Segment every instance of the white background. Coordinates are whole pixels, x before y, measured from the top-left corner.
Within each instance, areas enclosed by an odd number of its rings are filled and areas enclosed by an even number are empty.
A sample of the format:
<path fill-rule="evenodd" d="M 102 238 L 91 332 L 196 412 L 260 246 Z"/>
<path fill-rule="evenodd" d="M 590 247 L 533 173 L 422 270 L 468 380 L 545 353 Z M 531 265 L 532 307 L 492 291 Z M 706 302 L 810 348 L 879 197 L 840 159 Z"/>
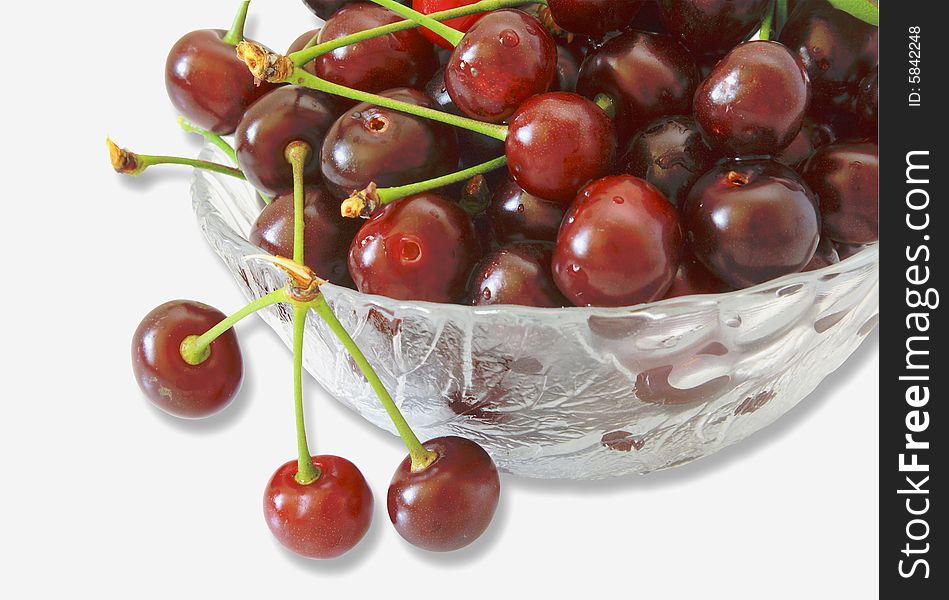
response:
<path fill-rule="evenodd" d="M 162 84 L 166 50 L 188 29 L 229 26 L 237 0 L 161 2 L 9 3 L 5 8 L 2 165 L 4 253 L 0 438 L 0 595 L 6 599 L 92 596 L 97 598 L 350 597 L 478 598 L 489 594 L 527 592 L 533 597 L 728 598 L 872 597 L 877 587 L 877 505 L 878 343 L 876 334 L 805 402 L 771 428 L 711 458 L 668 472 L 604 482 L 543 482 L 503 477 L 503 503 L 490 533 L 463 552 L 431 555 L 405 545 L 388 523 L 383 506 L 387 483 L 404 450 L 397 439 L 380 432 L 331 400 L 311 380 L 307 386 L 308 427 L 317 452 L 346 455 L 363 470 L 377 497 L 373 525 L 362 545 L 339 561 L 316 563 L 292 557 L 273 541 L 261 515 L 261 494 L 268 477 L 294 453 L 290 354 L 264 324 L 254 318 L 238 327 L 248 370 L 241 398 L 223 416 L 204 422 L 179 422 L 152 409 L 139 393 L 129 370 L 129 340 L 138 322 L 152 307 L 172 298 L 197 298 L 230 313 L 242 303 L 237 288 L 200 237 L 191 212 L 187 169 L 154 170 L 136 181 L 113 174 L 106 158 L 105 135 L 141 152 L 195 155 L 196 143 L 178 130 Z M 315 22 L 298 0 L 256 1 L 249 33 L 281 50 Z"/>

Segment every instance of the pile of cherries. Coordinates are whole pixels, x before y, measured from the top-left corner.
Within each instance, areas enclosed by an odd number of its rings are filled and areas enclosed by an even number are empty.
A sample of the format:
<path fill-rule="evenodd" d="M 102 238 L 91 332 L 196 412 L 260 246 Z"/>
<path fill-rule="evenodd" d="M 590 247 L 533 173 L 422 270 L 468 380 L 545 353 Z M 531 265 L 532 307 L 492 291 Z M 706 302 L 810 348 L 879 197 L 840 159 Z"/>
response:
<path fill-rule="evenodd" d="M 183 162 L 246 178 L 266 202 L 249 239 L 272 255 L 300 259 L 283 300 L 333 319 L 316 294 L 297 295 L 301 276 L 311 288 L 324 280 L 390 298 L 476 305 L 515 304 L 539 307 L 626 306 L 684 295 L 725 292 L 835 263 L 878 239 L 877 27 L 854 16 L 846 0 L 546 0 L 414 0 L 410 9 L 392 0 L 303 0 L 326 24 L 302 33 L 283 56 L 242 37 L 246 1 L 231 31 L 205 30 L 186 34 L 168 54 L 166 81 L 170 99 L 192 128 L 229 151 L 222 136 L 233 134 L 235 167 L 139 155 L 113 147 L 115 168 L 134 174 L 159 162 Z M 203 304 L 176 301 L 159 307 L 142 322 L 133 346 L 138 381 L 156 404 L 181 417 L 207 416 L 227 404 L 239 388 L 242 358 L 226 317 Z M 389 516 L 404 538 L 421 547 L 443 551 L 463 546 L 485 531 L 498 501 L 498 477 L 492 461 L 474 442 L 446 437 L 411 449 L 389 489 Z M 264 501 L 269 525 L 286 547 L 307 556 L 336 556 L 354 545 L 368 528 L 372 496 L 357 468 L 339 457 L 313 457 L 319 478 L 301 484 L 302 457 L 276 471 Z M 305 148 L 294 160 L 288 150 L 294 143 Z"/>

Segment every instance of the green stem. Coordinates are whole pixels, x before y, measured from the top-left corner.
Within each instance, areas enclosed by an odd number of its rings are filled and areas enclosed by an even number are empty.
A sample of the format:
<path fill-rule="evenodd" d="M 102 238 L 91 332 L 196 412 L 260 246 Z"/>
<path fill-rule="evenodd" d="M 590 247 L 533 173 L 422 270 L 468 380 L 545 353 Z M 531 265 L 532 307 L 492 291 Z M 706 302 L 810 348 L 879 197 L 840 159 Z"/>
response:
<path fill-rule="evenodd" d="M 384 7 L 397 14 L 431 31 L 444 39 L 454 47 L 458 45 L 464 36 L 464 33 L 442 23 L 428 15 L 424 14 L 393 0 L 370 0 L 374 3 Z"/>
<path fill-rule="evenodd" d="M 616 115 L 616 105 L 612 96 L 603 93 L 599 93 L 595 97 L 594 101 L 611 119 L 615 119 Z"/>
<path fill-rule="evenodd" d="M 463 181 L 484 173 L 490 172 L 507 164 L 507 157 L 503 156 L 454 173 L 424 181 L 407 185 L 385 188 L 380 188 L 376 190 L 380 205 L 385 205 L 415 194 L 421 193 Z"/>
<path fill-rule="evenodd" d="M 374 370 L 359 348 L 339 321 L 322 294 L 310 304 L 317 313 L 321 316 L 349 353 L 368 381 L 375 392 L 395 427 L 408 449 L 412 462 L 412 471 L 422 470 L 429 465 L 437 458 L 437 454 L 426 449 L 419 440 L 405 420 L 399 409 Z"/>
<path fill-rule="evenodd" d="M 406 20 L 374 28 L 309 47 L 288 55 L 297 67 L 302 66 L 320 56 L 345 46 L 405 30 L 417 28 L 419 24 L 411 20 Z M 529 4 L 546 4 L 546 0 L 482 0 L 476 3 L 449 10 L 433 13 L 427 16 L 438 22 L 460 17 L 505 8 L 512 8 Z"/>
<path fill-rule="evenodd" d="M 227 317 L 208 331 L 199 336 L 190 336 L 183 341 L 180 347 L 182 357 L 188 364 L 198 365 L 204 362 L 210 355 L 211 345 L 214 341 L 244 318 L 274 304 L 286 301 L 288 297 L 286 288 L 282 288 L 253 301 L 232 315 Z"/>
<path fill-rule="evenodd" d="M 305 224 L 304 214 L 305 206 L 304 173 L 305 164 L 311 152 L 311 147 L 305 142 L 295 141 L 288 145 L 285 152 L 286 160 L 291 164 L 293 175 L 294 205 L 294 231 L 293 260 L 300 265 L 304 265 L 304 246 Z"/>
<path fill-rule="evenodd" d="M 222 41 L 228 45 L 235 46 L 244 39 L 244 29 L 250 4 L 250 0 L 244 0 L 241 4 L 240 8 L 233 22 L 231 29 L 224 36 Z"/>
<path fill-rule="evenodd" d="M 179 116 L 178 121 L 179 126 L 186 132 L 198 134 L 224 152 L 233 163 L 237 164 L 237 159 L 235 150 L 224 138 L 217 134 L 202 128 L 196 126 L 182 116 Z"/>
<path fill-rule="evenodd" d="M 395 110 L 468 130 L 502 141 L 506 139 L 508 130 L 506 126 L 487 123 L 408 103 L 377 95 L 364 92 L 336 84 L 317 77 L 297 66 L 287 80 L 300 85 L 360 102 L 364 102 Z"/>
<path fill-rule="evenodd" d="M 307 485 L 317 480 L 321 474 L 313 465 L 306 437 L 302 386 L 304 338 L 306 320 L 309 308 L 305 304 L 294 302 L 293 329 L 293 357 L 294 399 L 298 453 L 298 467 L 294 478 L 300 485 Z"/>
<path fill-rule="evenodd" d="M 775 6 L 773 0 L 769 9 L 766 13 L 760 29 L 759 39 L 764 40 L 771 40 L 772 28 L 774 16 L 774 10 Z"/>

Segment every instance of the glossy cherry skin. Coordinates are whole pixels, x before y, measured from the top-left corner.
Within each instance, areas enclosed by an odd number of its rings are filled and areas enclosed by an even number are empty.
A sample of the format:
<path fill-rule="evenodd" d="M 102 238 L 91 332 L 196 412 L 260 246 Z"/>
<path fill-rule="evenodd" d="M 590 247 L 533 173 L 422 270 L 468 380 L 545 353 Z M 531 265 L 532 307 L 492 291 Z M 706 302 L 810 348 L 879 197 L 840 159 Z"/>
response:
<path fill-rule="evenodd" d="M 426 15 L 442 11 L 458 8 L 476 3 L 479 0 L 412 0 L 412 7 L 417 11 Z M 460 32 L 467 32 L 485 13 L 481 13 L 442 21 L 442 23 Z M 427 39 L 442 48 L 451 50 L 455 47 L 442 37 L 423 27 L 418 30 Z"/>
<path fill-rule="evenodd" d="M 835 264 L 839 263 L 841 259 L 836 248 L 829 238 L 822 237 L 819 243 L 813 258 L 802 270 L 802 272 L 809 272 Z"/>
<path fill-rule="evenodd" d="M 412 545 L 429 551 L 446 552 L 461 549 L 476 540 L 489 526 L 497 508 L 500 494 L 500 482 L 496 466 L 488 454 L 476 443 L 460 437 L 448 436 L 433 439 L 423 444 L 428 450 L 438 453 L 438 458 L 430 465 L 419 472 L 412 472 L 410 458 L 406 457 L 393 475 L 387 494 L 388 515 L 397 532 Z"/>
<path fill-rule="evenodd" d="M 815 115 L 832 108 L 848 111 L 860 81 L 878 64 L 878 28 L 835 8 L 825 0 L 812 0 L 800 5 L 791 16 L 780 33 L 779 41 L 799 55 L 810 77 L 813 88 Z"/>
<path fill-rule="evenodd" d="M 781 44 L 767 41 L 751 41 L 738 46 L 722 59 L 696 90 L 694 100 L 695 117 L 713 146 L 734 156 L 774 154 L 787 146 L 800 131 L 810 101 L 811 89 L 808 76 L 800 60 Z"/>
<path fill-rule="evenodd" d="M 548 4 L 551 15 L 556 23 L 562 28 L 572 33 L 596 37 L 602 36 L 610 32 L 623 29 L 630 25 L 640 10 L 643 4 L 642 0 L 549 0 Z"/>
<path fill-rule="evenodd" d="M 479 258 L 479 245 L 470 217 L 455 203 L 437 194 L 425 193 L 408 197 L 377 210 L 361 228 L 351 246 L 349 260 L 350 273 L 360 292 L 381 295 L 400 300 L 416 300 L 449 303 L 459 301 L 463 296 L 469 274 Z"/>
<path fill-rule="evenodd" d="M 335 106 L 332 98 L 321 92 L 298 86 L 284 86 L 267 95 L 251 107 L 241 121 L 235 134 L 235 148 L 240 167 L 251 184 L 265 194 L 274 195 L 291 192 L 293 188 L 292 168 L 285 156 L 286 145 L 294 141 L 303 141 L 311 146 L 310 155 L 304 166 L 304 181 L 308 184 L 316 184 L 321 182 L 319 150 L 323 143 L 324 136 L 336 120 Z"/>
<path fill-rule="evenodd" d="M 304 486 L 294 479 L 298 466 L 297 460 L 288 461 L 274 473 L 265 490 L 263 501 L 264 516 L 272 533 L 285 548 L 298 555 L 313 559 L 329 559 L 339 557 L 353 548 L 368 531 L 372 518 L 373 496 L 364 476 L 352 462 L 338 456 L 320 455 L 311 458 L 319 473 L 318 480 Z"/>
<path fill-rule="evenodd" d="M 869 142 L 839 142 L 820 149 L 808 161 L 803 171 L 805 179 L 818 198 L 822 219 L 824 235 L 834 241 L 849 244 L 865 244 L 877 241 L 879 228 L 878 206 L 878 146 Z"/>
<path fill-rule="evenodd" d="M 539 197 L 566 204 L 572 201 L 580 188 L 590 181 L 608 174 L 612 167 L 615 157 L 617 142 L 615 129 L 607 114 L 595 104 L 579 95 L 560 92 L 537 95 L 524 103 L 512 117 L 506 142 L 506 154 L 511 175 L 524 190 Z"/>
<path fill-rule="evenodd" d="M 499 243 L 505 243 L 530 240 L 555 242 L 566 208 L 562 203 L 549 201 L 533 195 L 525 191 L 512 178 L 506 178 L 497 188 L 486 211 Z"/>
<path fill-rule="evenodd" d="M 207 417 L 225 408 L 233 399 L 240 388 L 243 376 L 243 362 L 236 334 L 230 329 L 211 343 L 209 357 L 199 365 L 191 365 L 182 358 L 180 347 L 185 338 L 202 335 L 225 318 L 224 314 L 210 306 L 194 301 L 178 300 L 165 303 L 151 311 L 141 322 L 134 334 L 132 342 L 132 365 L 136 380 L 148 399 L 161 410 L 178 417 L 192 419 Z"/>
<path fill-rule="evenodd" d="M 671 285 L 678 269 L 683 250 L 683 236 L 676 210 L 657 189 L 643 180 L 632 176 L 613 176 L 595 181 L 582 190 L 568 210 L 560 231 L 552 265 L 554 278 L 559 288 L 570 301 L 579 306 L 618 307 L 653 301 L 662 297 Z"/>
<path fill-rule="evenodd" d="M 516 305 L 553 308 L 570 306 L 570 302 L 562 295 L 552 278 L 551 269 L 553 250 L 555 246 L 552 242 L 525 241 L 507 244 L 484 258 L 474 271 L 468 287 L 468 299 L 470 304 L 478 306 L 499 305 Z"/>
<path fill-rule="evenodd" d="M 457 138 L 452 127 L 427 119 L 410 115 L 403 112 L 364 103 L 352 108 L 338 119 L 326 135 L 321 148 L 322 175 L 326 186 L 336 197 L 342 199 L 374 182 L 379 187 L 390 187 L 419 182 L 453 172 L 458 164 Z M 421 92 L 405 88 L 400 88 L 381 93 L 386 97 L 418 106 L 433 107 L 430 99 Z"/>
<path fill-rule="evenodd" d="M 612 39 L 584 59 L 577 84 L 577 92 L 593 100 L 602 93 L 614 101 L 616 127 L 622 137 L 629 137 L 650 121 L 660 116 L 674 114 L 689 114 L 691 110 L 693 95 L 700 79 L 698 67 L 689 52 L 671 37 L 647 32 L 631 31 Z"/>
<path fill-rule="evenodd" d="M 791 168 L 771 160 L 753 160 L 727 161 L 713 168 L 694 185 L 682 210 L 683 222 L 691 249 L 716 277 L 736 288 L 741 289 L 801 270 L 813 258 L 820 236 L 820 217 L 815 197 L 803 180 Z"/>
<path fill-rule="evenodd" d="M 570 46 L 563 44 L 558 41 L 556 49 L 558 58 L 557 63 L 555 80 L 551 87 L 551 91 L 575 92 L 580 70 L 582 59 Z"/>
<path fill-rule="evenodd" d="M 310 41 L 322 31 L 319 27 L 305 32 L 298 37 L 290 46 L 287 51 L 288 55 L 301 50 L 305 48 Z M 303 66 L 303 69 L 316 76 L 316 66 L 314 61 L 311 61 Z"/>
<path fill-rule="evenodd" d="M 749 39 L 758 29 L 771 5 L 771 0 L 659 0 L 660 15 L 665 28 L 694 53 L 698 55 L 711 55 L 719 57 L 738 44 Z"/>
<path fill-rule="evenodd" d="M 800 131 L 790 144 L 774 156 L 775 160 L 798 170 L 817 149 L 835 141 L 835 135 L 829 126 L 816 123 L 810 120 L 806 119 Z"/>
<path fill-rule="evenodd" d="M 855 102 L 855 108 L 862 134 L 873 139 L 877 138 L 878 132 L 879 91 L 878 74 L 878 67 L 876 67 L 860 82 Z"/>
<path fill-rule="evenodd" d="M 352 283 L 348 269 L 348 250 L 362 223 L 359 219 L 341 217 L 339 202 L 321 186 L 308 186 L 305 191 L 304 204 L 304 263 L 320 277 L 338 285 L 350 287 Z M 275 197 L 260 213 L 250 232 L 249 241 L 273 255 L 287 257 L 293 257 L 294 227 L 294 200 L 292 192 Z"/>
<path fill-rule="evenodd" d="M 234 47 L 222 41 L 227 31 L 219 30 L 198 30 L 187 34 L 177 41 L 168 54 L 165 69 L 165 82 L 168 95 L 177 111 L 195 125 L 222 135 L 232 134 L 248 107 L 261 97 L 275 88 L 274 84 L 264 83 L 258 85 L 245 64 L 237 56 Z"/>
<path fill-rule="evenodd" d="M 622 162 L 622 172 L 644 179 L 656 187 L 675 206 L 680 206 L 684 201 L 692 185 L 714 164 L 716 156 L 705 141 L 699 127 L 691 117 L 683 116 L 660 117 L 649 124 L 632 138 Z"/>
<path fill-rule="evenodd" d="M 510 117 L 525 100 L 548 89 L 556 74 L 557 55 L 554 41 L 540 22 L 522 11 L 505 9 L 491 12 L 474 24 L 453 52 L 446 67 L 445 78 L 447 89 L 456 106 L 466 115 L 484 121 L 499 123 Z"/>
<path fill-rule="evenodd" d="M 372 93 L 400 87 L 420 88 L 431 78 L 438 65 L 434 47 L 415 28 L 341 47 L 314 60 L 318 76 L 337 84 Z M 327 20 L 320 34 L 319 42 L 323 43 L 380 26 L 402 21 L 401 17 L 385 8 L 368 2 L 357 2 L 343 7 Z"/>
<path fill-rule="evenodd" d="M 672 284 L 664 296 L 665 299 L 696 295 L 724 293 L 733 290 L 730 286 L 720 280 L 705 267 L 691 252 L 687 252 L 682 259 Z"/>
<path fill-rule="evenodd" d="M 328 19 L 341 8 L 346 5 L 356 2 L 357 0 L 303 0 L 303 2 L 315 15 L 324 20 Z"/>

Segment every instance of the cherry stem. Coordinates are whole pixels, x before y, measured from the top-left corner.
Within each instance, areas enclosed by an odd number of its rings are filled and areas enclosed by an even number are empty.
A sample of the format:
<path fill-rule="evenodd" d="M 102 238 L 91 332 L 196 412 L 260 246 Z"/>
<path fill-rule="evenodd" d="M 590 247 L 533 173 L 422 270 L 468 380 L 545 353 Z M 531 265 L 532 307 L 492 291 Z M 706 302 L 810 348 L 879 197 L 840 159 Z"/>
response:
<path fill-rule="evenodd" d="M 306 436 L 302 386 L 304 338 L 306 320 L 309 308 L 305 304 L 294 302 L 293 327 L 293 357 L 294 399 L 298 453 L 298 467 L 294 478 L 300 485 L 307 485 L 317 480 L 321 474 L 318 469 L 314 467 L 309 450 Z"/>
<path fill-rule="evenodd" d="M 411 20 L 404 20 L 360 32 L 311 46 L 289 55 L 295 66 L 302 66 L 320 56 L 345 46 L 405 30 L 418 28 L 419 24 Z M 546 0 L 482 0 L 476 3 L 430 14 L 426 16 L 436 21 L 443 21 L 504 8 L 511 8 L 531 4 L 546 4 Z"/>
<path fill-rule="evenodd" d="M 322 294 L 311 303 L 312 308 L 321 316 L 349 353 L 360 369 L 379 399 L 408 450 L 412 461 L 412 471 L 416 472 L 424 469 L 437 459 L 437 454 L 425 448 L 405 420 L 401 412 L 372 367 L 357 345 L 336 317 Z"/>
<path fill-rule="evenodd" d="M 428 15 L 422 13 L 393 0 L 370 0 L 374 3 L 384 7 L 397 14 L 431 31 L 444 39 L 454 47 L 458 45 L 464 36 L 464 33 L 442 23 Z"/>
<path fill-rule="evenodd" d="M 242 3 L 230 29 L 221 40 L 230 46 L 235 46 L 244 39 L 244 29 L 250 4 L 250 0 L 244 0 Z"/>
<path fill-rule="evenodd" d="M 616 113 L 616 105 L 612 96 L 602 93 L 600 93 L 595 96 L 594 101 L 611 119 L 615 119 Z"/>
<path fill-rule="evenodd" d="M 111 139 L 107 139 L 112 165 L 116 172 L 132 176 L 139 176 L 147 167 L 164 164 L 172 164 L 185 165 L 218 173 L 231 176 L 243 180 L 247 180 L 240 169 L 204 160 L 172 156 L 138 154 L 118 146 Z"/>
<path fill-rule="evenodd" d="M 775 2 L 772 0 L 769 9 L 766 13 L 760 29 L 759 39 L 764 40 L 771 40 L 772 34 L 772 27 L 775 10 Z"/>
<path fill-rule="evenodd" d="M 180 345 L 180 352 L 182 357 L 188 364 L 196 366 L 201 364 L 210 357 L 212 343 L 219 337 L 243 319 L 250 315 L 275 304 L 286 301 L 288 297 L 286 288 L 281 288 L 251 302 L 241 309 L 223 320 L 200 336 L 195 335 L 187 337 Z"/>
<path fill-rule="evenodd" d="M 303 266 L 305 257 L 304 246 L 305 221 L 304 216 L 305 205 L 304 167 L 311 154 L 311 146 L 303 141 L 293 141 L 285 148 L 285 158 L 291 164 L 293 175 L 294 205 L 294 235 L 293 260 Z"/>
<path fill-rule="evenodd" d="M 224 152 L 233 163 L 237 164 L 237 159 L 235 150 L 222 136 L 197 126 L 193 124 L 182 116 L 179 116 L 178 121 L 179 126 L 186 132 L 198 134 Z"/>

